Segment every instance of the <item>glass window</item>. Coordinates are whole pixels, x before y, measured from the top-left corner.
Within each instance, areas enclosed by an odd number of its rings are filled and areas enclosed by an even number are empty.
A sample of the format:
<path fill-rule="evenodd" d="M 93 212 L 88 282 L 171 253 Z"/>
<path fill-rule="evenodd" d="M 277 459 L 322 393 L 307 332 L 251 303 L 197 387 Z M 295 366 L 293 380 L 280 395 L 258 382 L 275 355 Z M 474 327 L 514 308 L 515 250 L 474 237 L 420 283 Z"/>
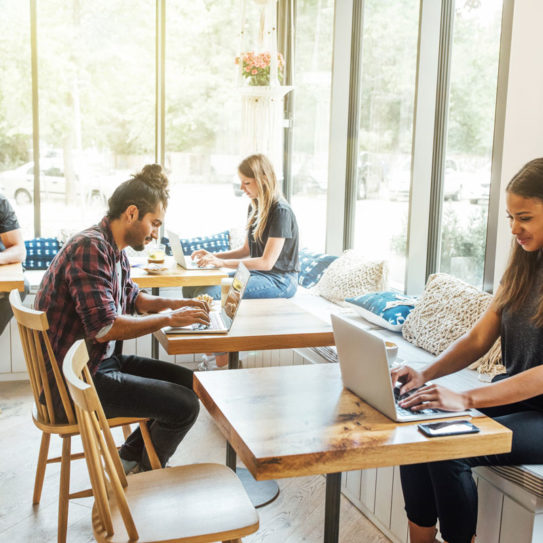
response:
<path fill-rule="evenodd" d="M 220 2 L 171 2 L 167 4 L 166 57 L 166 162 L 172 184 L 171 197 L 166 227 L 177 231 L 183 237 L 213 233 L 235 226 L 245 226 L 248 204 L 240 189 L 237 167 L 242 158 L 240 154 L 240 98 L 238 88 L 238 67 L 235 60 L 239 54 L 240 4 L 238 0 L 224 0 Z"/>
<path fill-rule="evenodd" d="M 404 285 L 407 238 L 407 222 L 411 177 L 411 157 L 419 16 L 419 0 L 398 0 L 394 1 L 366 0 L 364 6 L 362 37 L 359 149 L 357 169 L 357 199 L 355 215 L 354 247 L 372 259 L 384 259 L 389 262 L 391 284 L 402 290 Z"/>
<path fill-rule="evenodd" d="M 440 271 L 452 274 L 478 287 L 482 287 L 484 262 L 491 160 L 500 40 L 502 0 L 489 0 L 485 2 L 456 2 L 453 32 L 446 155 L 444 181 L 441 238 Z"/>
<path fill-rule="evenodd" d="M 150 0 L 139 0 L 112 2 L 105 0 L 74 2 L 53 0 L 38 3 L 38 43 L 40 126 L 40 173 L 42 236 L 67 236 L 96 222 L 104 215 L 109 197 L 117 185 L 147 163 L 154 162 L 155 38 L 155 3 Z"/>
<path fill-rule="evenodd" d="M 294 76 L 294 112 L 292 167 L 292 203 L 300 229 L 300 246 L 322 251 L 325 247 L 326 211 L 326 193 L 328 186 L 328 153 L 331 77 L 333 37 L 334 2 L 330 0 L 297 0 L 296 33 Z"/>
<path fill-rule="evenodd" d="M 11 1 L 2 3 L 2 16 L 0 20 L 0 116 L 0 192 L 9 199 L 17 215 L 25 239 L 34 238 L 34 214 L 33 207 L 29 205 L 32 200 L 34 182 L 32 156 L 32 107 L 30 33 L 30 14 L 28 2 Z"/>

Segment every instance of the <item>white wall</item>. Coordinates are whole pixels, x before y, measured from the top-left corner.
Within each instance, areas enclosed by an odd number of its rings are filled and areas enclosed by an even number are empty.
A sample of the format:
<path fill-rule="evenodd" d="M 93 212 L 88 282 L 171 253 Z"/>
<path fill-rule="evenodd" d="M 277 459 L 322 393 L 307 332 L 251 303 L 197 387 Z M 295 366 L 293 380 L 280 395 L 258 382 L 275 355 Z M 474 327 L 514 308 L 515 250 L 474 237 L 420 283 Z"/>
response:
<path fill-rule="evenodd" d="M 504 189 L 510 179 L 525 163 L 534 158 L 543 156 L 543 32 L 540 25 L 543 20 L 543 0 L 515 0 L 514 8 L 505 120 L 502 171 L 495 266 L 494 287 L 496 288 L 506 266 L 511 242 L 511 237 L 505 211 L 506 207 Z"/>

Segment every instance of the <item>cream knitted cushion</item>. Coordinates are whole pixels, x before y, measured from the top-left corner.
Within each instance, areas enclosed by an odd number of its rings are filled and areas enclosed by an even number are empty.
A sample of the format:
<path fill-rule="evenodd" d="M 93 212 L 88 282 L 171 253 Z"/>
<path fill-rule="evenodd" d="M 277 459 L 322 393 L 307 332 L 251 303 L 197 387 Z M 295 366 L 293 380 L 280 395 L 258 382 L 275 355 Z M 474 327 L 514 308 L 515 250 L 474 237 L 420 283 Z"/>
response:
<path fill-rule="evenodd" d="M 345 298 L 358 296 L 370 292 L 386 290 L 388 278 L 388 267 L 386 261 L 367 261 L 360 253 L 353 250 L 347 250 L 327 267 L 318 283 L 309 290 L 313 293 L 317 294 L 333 302 L 346 305 Z"/>
<path fill-rule="evenodd" d="M 453 342 L 469 330 L 480 316 L 490 305 L 492 296 L 460 280 L 446 274 L 434 274 L 429 277 L 423 294 L 407 318 L 402 329 L 402 334 L 406 340 L 436 355 L 440 354 Z M 498 374 L 504 371 L 501 361 L 500 339 L 498 339 L 491 350 L 469 367 L 474 368 L 480 366 L 484 373 Z"/>

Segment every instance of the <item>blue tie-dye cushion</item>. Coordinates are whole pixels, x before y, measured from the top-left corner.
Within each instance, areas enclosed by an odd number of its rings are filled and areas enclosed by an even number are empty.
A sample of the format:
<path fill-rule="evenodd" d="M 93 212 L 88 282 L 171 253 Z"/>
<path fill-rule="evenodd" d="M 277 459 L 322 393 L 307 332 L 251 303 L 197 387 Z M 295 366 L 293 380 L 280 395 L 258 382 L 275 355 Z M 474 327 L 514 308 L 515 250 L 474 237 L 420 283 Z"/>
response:
<path fill-rule="evenodd" d="M 204 249 L 211 253 L 221 252 L 230 250 L 230 235 L 228 230 L 209 236 L 202 236 L 191 238 L 183 238 L 180 240 L 184 255 L 190 255 L 194 251 L 200 249 Z M 163 237 L 161 241 L 166 247 L 166 253 L 171 256 L 172 253 L 168 238 Z"/>
<path fill-rule="evenodd" d="M 34 239 L 24 241 L 26 250 L 26 259 L 24 263 L 24 268 L 27 270 L 44 270 L 48 268 L 51 262 L 60 249 L 60 242 L 55 238 L 36 238 Z"/>
<path fill-rule="evenodd" d="M 299 253 L 300 270 L 298 278 L 299 285 L 306 288 L 310 288 L 317 284 L 326 269 L 333 261 L 337 259 L 337 256 L 329 255 L 307 250 L 302 248 Z"/>
<path fill-rule="evenodd" d="M 393 331 L 400 331 L 407 317 L 415 305 L 416 299 L 394 292 L 387 291 L 383 292 L 373 292 L 344 300 L 353 305 L 356 309 L 364 318 L 373 323 Z"/>

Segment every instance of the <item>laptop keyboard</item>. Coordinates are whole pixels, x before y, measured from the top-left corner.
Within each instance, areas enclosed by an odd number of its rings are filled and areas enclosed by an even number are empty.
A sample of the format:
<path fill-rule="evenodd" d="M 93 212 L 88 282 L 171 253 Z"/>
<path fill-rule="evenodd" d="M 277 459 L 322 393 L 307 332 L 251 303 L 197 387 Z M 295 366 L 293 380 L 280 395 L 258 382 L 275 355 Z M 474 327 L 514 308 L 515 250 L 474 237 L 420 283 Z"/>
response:
<path fill-rule="evenodd" d="M 394 397 L 396 405 L 396 410 L 399 415 L 407 416 L 416 415 L 427 415 L 435 413 L 439 413 L 443 411 L 439 409 L 429 409 L 417 410 L 407 409 L 402 407 L 398 405 L 398 402 L 408 397 L 418 390 L 418 388 L 410 390 L 409 392 L 400 395 L 400 387 L 396 386 L 393 389 Z"/>
<path fill-rule="evenodd" d="M 215 311 L 209 312 L 210 320 L 210 325 L 200 324 L 196 324 L 192 325 L 192 330 L 203 330 L 211 328 L 212 329 L 224 329 L 225 327 L 219 313 Z"/>

